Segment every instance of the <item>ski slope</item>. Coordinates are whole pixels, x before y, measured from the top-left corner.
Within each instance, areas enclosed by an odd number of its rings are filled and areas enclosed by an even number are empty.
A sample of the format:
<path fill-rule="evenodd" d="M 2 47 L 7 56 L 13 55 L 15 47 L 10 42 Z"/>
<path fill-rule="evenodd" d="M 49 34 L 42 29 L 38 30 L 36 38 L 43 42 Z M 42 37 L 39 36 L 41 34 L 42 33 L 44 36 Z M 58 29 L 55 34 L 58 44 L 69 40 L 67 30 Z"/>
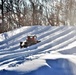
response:
<path fill-rule="evenodd" d="M 76 70 L 75 72 L 76 66 L 76 27 L 74 26 L 41 26 L 37 25 L 39 26 L 29 26 L 23 27 L 7 32 L 0 34 L 0 75 L 76 75 Z M 26 48 L 20 48 L 19 44 L 21 41 L 25 41 L 27 36 L 28 35 L 37 35 L 37 39 L 41 41 L 41 42 L 34 45 L 30 46 Z"/>

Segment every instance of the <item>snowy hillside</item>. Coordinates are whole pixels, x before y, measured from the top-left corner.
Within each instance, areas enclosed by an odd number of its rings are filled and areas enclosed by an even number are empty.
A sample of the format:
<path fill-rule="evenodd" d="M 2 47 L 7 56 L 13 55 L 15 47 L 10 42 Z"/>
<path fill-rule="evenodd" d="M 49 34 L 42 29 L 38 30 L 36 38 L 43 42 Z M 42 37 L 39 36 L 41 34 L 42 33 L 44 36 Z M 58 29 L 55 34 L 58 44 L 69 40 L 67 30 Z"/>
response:
<path fill-rule="evenodd" d="M 76 70 L 75 72 L 76 66 L 76 27 L 74 26 L 59 26 L 57 27 L 53 26 L 55 27 L 49 26 L 27 26 L 29 27 L 24 27 L 11 31 L 0 34 L 0 75 L 76 75 Z M 25 41 L 27 36 L 28 35 L 37 35 L 37 39 L 41 41 L 41 42 L 34 45 L 30 46 L 26 48 L 20 48 L 19 44 L 21 41 Z"/>

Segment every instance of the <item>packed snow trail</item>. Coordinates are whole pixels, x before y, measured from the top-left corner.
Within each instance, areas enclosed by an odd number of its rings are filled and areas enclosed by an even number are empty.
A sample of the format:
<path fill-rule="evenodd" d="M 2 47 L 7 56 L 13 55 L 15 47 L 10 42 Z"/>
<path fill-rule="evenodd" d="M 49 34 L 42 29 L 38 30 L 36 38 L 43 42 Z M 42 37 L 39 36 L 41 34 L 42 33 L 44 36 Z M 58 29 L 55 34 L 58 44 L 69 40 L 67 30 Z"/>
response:
<path fill-rule="evenodd" d="M 76 59 L 76 55 L 75 57 L 76 51 L 76 27 L 74 26 L 57 26 L 59 27 L 53 26 L 54 27 L 50 26 L 26 26 L 28 27 L 24 27 L 11 31 L 0 34 L 0 70 L 6 69 L 10 68 L 8 69 L 12 68 L 8 66 L 14 65 L 12 66 L 15 67 L 19 67 L 16 65 L 22 65 L 23 63 L 27 64 L 25 63 L 29 61 L 31 62 L 31 60 L 35 60 L 34 58 L 38 59 L 39 60 L 40 58 L 40 61 L 45 60 L 45 62 L 47 65 L 44 64 L 45 66 L 49 66 L 48 65 L 51 67 L 52 65 L 53 67 L 54 68 L 53 64 L 54 65 L 57 65 L 55 62 L 59 61 L 59 63 L 57 64 L 65 64 L 64 65 L 64 70 L 62 65 L 61 66 L 61 68 L 63 71 L 63 74 L 68 75 L 68 74 L 71 75 L 76 74 L 75 72 L 73 73 L 72 74 L 73 70 L 72 72 L 71 67 L 72 69 L 74 68 L 75 70 L 75 67 L 73 67 L 73 63 L 76 67 L 76 61 L 72 62 L 73 59 Z M 37 35 L 37 39 L 41 41 L 41 42 L 34 45 L 30 46 L 26 48 L 20 48 L 20 43 L 21 41 L 25 41 L 27 36 L 29 35 Z M 51 60 L 51 59 L 50 57 L 49 61 L 46 59 L 45 58 L 43 59 L 40 57 L 46 56 L 47 53 L 51 55 L 52 57 L 52 54 L 56 55 L 60 55 L 59 56 L 56 60 Z M 73 57 L 69 58 L 67 57 L 66 59 L 65 56 L 67 54 L 69 56 L 73 55 Z M 65 68 L 67 71 L 68 72 L 64 72 L 64 71 Z M 57 75 L 60 75 L 61 73 L 59 74 L 59 70 L 58 72 L 56 71 L 58 73 Z M 50 66 L 49 64 L 49 62 L 52 64 Z M 54 64 L 52 62 L 54 61 L 54 63 Z M 67 67 L 65 66 L 68 65 Z M 70 70 L 67 69 L 69 69 L 70 67 Z M 52 68 L 51 70 L 53 70 Z M 51 71 L 50 73 L 52 73 Z M 55 75 L 54 73 L 53 75 Z M 58 66 L 60 67 L 59 65 Z"/>

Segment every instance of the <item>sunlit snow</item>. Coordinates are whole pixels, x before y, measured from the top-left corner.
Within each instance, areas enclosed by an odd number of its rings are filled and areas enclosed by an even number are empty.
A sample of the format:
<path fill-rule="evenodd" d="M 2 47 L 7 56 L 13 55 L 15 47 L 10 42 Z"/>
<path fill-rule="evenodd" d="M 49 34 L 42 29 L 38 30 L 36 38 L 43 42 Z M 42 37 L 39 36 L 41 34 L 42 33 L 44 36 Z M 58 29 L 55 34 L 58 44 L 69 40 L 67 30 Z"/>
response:
<path fill-rule="evenodd" d="M 39 26 L 27 26 L 16 29 L 8 32 L 3 32 L 5 33 L 0 34 L 0 75 L 76 75 L 76 70 L 75 72 L 76 66 L 76 27 L 74 26 L 56 26 L 58 27 L 54 26 L 41 26 L 37 25 Z M 35 35 L 37 36 L 37 40 L 38 40 L 42 41 L 34 45 L 30 46 L 26 48 L 20 48 L 20 42 L 22 41 L 26 41 L 26 37 L 29 35 Z"/>

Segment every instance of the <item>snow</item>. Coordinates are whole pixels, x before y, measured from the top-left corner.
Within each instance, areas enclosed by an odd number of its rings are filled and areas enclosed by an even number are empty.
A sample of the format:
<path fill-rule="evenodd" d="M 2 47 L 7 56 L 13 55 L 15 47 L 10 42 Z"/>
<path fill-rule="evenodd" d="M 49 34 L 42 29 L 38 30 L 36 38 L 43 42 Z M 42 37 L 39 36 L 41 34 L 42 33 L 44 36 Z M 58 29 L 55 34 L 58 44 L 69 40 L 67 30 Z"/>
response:
<path fill-rule="evenodd" d="M 25 62 L 17 67 L 12 68 L 12 70 L 23 71 L 23 72 L 27 72 L 38 69 L 40 67 L 46 65 L 46 61 L 44 60 L 33 60 L 31 61 Z M 10 67 L 9 70 L 11 70 Z M 25 67 L 24 68 L 24 66 L 25 66 Z M 30 68 L 29 69 L 29 67 L 30 67 Z"/>
<path fill-rule="evenodd" d="M 76 66 L 76 26 L 41 26 L 37 25 L 39 26 L 25 26 L 11 31 L 0 34 L 0 75 L 76 75 L 76 70 L 75 72 Z M 25 41 L 27 36 L 29 35 L 37 35 L 37 39 L 41 41 L 41 42 L 34 45 L 30 46 L 26 48 L 20 48 L 19 44 L 21 41 Z"/>

